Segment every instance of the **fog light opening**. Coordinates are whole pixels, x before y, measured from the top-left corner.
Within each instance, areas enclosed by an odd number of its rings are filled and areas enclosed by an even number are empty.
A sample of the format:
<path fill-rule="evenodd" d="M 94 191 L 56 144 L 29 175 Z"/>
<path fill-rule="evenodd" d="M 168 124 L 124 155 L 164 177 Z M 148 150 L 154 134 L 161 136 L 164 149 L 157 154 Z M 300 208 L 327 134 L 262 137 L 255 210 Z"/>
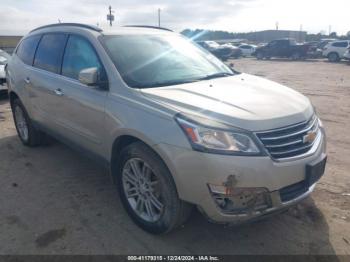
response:
<path fill-rule="evenodd" d="M 265 188 L 240 188 L 230 187 L 219 185 L 208 184 L 209 189 L 212 197 L 214 201 L 221 211 L 225 213 L 236 214 L 249 214 L 247 213 L 262 211 L 271 207 L 271 201 L 268 190 Z"/>

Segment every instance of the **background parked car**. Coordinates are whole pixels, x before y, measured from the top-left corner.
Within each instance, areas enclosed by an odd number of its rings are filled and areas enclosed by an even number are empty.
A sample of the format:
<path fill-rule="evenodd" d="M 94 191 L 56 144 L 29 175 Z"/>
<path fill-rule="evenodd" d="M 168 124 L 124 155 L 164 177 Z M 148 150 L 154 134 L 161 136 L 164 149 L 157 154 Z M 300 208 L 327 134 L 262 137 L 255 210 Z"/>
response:
<path fill-rule="evenodd" d="M 287 39 L 282 39 L 274 40 L 270 42 L 266 45 L 259 47 L 257 47 L 255 52 L 254 55 L 260 60 L 265 58 L 268 59 L 272 57 L 280 57 L 291 58 L 294 60 L 302 59 L 307 57 L 307 54 L 309 50 L 309 45 L 307 44 L 297 44 L 295 40 L 286 38 Z"/>
<path fill-rule="evenodd" d="M 340 40 L 342 41 L 337 41 L 331 42 L 326 45 L 323 50 L 323 56 L 326 57 L 327 57 L 330 62 L 336 62 L 340 61 L 343 57 L 347 49 L 350 45 L 350 40 Z"/>
<path fill-rule="evenodd" d="M 221 45 L 214 41 L 201 41 L 196 43 L 198 44 L 209 51 L 214 55 L 220 59 L 224 61 L 225 61 L 231 57 L 233 52 L 233 48 L 227 46 Z"/>
<path fill-rule="evenodd" d="M 220 46 L 225 47 L 226 47 L 231 49 L 232 53 L 231 52 L 231 57 L 236 58 L 236 59 L 242 56 L 242 52 L 241 49 L 234 45 L 230 43 L 227 43 Z"/>
<path fill-rule="evenodd" d="M 309 49 L 307 53 L 307 57 L 310 58 L 322 58 L 322 50 L 320 47 L 319 49 L 320 41 L 311 41 L 309 42 L 304 43 L 308 45 L 309 45 Z"/>
<path fill-rule="evenodd" d="M 5 88 L 3 85 L 6 81 L 5 69 L 5 65 L 6 65 L 8 61 L 11 57 L 9 54 L 4 51 L 0 49 L 0 90 L 6 89 Z"/>
<path fill-rule="evenodd" d="M 346 61 L 347 59 L 350 65 L 350 47 L 349 46 L 347 50 L 344 54 L 343 57 Z"/>
<path fill-rule="evenodd" d="M 328 38 L 330 39 L 321 39 L 317 45 L 317 48 L 323 50 L 324 47 L 331 42 L 338 41 L 338 39 Z"/>
<path fill-rule="evenodd" d="M 252 55 L 255 51 L 257 47 L 256 45 L 245 44 L 241 44 L 239 47 L 239 48 L 241 51 L 242 52 L 242 56 L 252 56 Z"/>

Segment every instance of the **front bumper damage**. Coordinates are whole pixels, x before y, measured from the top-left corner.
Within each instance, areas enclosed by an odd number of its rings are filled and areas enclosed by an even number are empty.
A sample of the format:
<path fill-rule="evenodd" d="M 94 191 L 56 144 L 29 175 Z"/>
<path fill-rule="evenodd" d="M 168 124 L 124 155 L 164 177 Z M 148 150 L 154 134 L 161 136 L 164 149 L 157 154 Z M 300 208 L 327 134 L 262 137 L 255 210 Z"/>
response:
<path fill-rule="evenodd" d="M 324 129 L 321 136 L 307 155 L 288 161 L 274 161 L 269 156 L 259 157 L 228 156 L 203 153 L 167 144 L 157 144 L 156 149 L 163 158 L 173 175 L 179 196 L 183 200 L 195 204 L 198 208 L 209 220 L 217 223 L 238 224 L 259 219 L 289 208 L 308 196 L 314 189 L 316 180 L 306 184 L 306 167 L 311 163 L 319 162 L 326 158 L 326 146 Z"/>

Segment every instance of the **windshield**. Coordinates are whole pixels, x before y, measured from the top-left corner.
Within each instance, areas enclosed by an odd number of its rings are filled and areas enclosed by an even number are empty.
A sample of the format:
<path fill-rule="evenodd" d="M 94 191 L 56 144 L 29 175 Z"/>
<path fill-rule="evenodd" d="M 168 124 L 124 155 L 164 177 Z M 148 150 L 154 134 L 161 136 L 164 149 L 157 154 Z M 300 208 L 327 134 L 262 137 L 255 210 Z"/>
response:
<path fill-rule="evenodd" d="M 227 66 L 208 52 L 194 44 L 189 40 L 176 35 L 114 35 L 112 36 L 103 36 L 102 41 L 118 71 L 128 86 L 136 88 L 145 88 L 172 85 L 203 80 L 218 77 L 223 77 L 229 75 L 233 75 L 233 71 Z"/>

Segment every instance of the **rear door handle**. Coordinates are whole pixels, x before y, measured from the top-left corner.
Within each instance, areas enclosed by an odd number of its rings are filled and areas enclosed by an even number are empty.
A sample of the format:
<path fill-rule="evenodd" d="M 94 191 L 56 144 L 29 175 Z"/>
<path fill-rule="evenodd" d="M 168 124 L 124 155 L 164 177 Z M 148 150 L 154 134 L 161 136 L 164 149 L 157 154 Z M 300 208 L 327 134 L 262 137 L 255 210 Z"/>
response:
<path fill-rule="evenodd" d="M 56 90 L 55 88 L 54 93 L 59 96 L 63 96 L 64 95 L 63 91 L 59 88 L 57 89 Z"/>
<path fill-rule="evenodd" d="M 25 81 L 26 84 L 30 84 L 30 78 L 28 77 L 26 77 L 24 81 Z"/>

